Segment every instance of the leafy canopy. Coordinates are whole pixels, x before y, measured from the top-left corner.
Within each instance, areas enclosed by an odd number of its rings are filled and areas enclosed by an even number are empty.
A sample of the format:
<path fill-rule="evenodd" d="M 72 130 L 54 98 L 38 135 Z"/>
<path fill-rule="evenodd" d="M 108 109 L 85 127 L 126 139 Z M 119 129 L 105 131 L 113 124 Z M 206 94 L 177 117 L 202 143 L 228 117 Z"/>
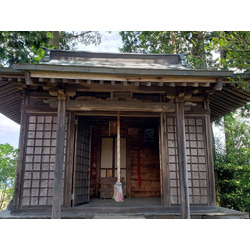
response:
<path fill-rule="evenodd" d="M 215 166 L 217 194 L 217 198 L 220 205 L 223 206 L 236 209 L 250 213 L 250 142 L 250 127 L 249 120 L 243 118 L 249 117 L 249 109 L 245 107 L 229 114 L 224 117 L 224 124 L 226 143 L 225 151 L 220 150 L 221 146 L 218 142 L 216 143 Z"/>
<path fill-rule="evenodd" d="M 78 44 L 83 44 L 87 45 L 92 44 L 98 45 L 101 41 L 101 36 L 100 32 L 86 31 L 75 32 L 57 31 L 2 31 L 0 34 L 0 66 L 9 66 L 15 63 L 38 63 L 40 59 L 44 57 L 44 52 L 43 47 L 54 49 L 71 50 L 77 49 Z"/>
<path fill-rule="evenodd" d="M 45 46 L 45 47 L 49 46 L 49 42 L 52 38 L 51 32 L 21 31 L 17 31 L 13 32 L 7 31 L 2 31 L 0 34 L 0 62 L 3 66 L 4 64 L 11 65 L 15 63 L 36 63 L 40 60 L 44 53 L 42 47 Z"/>
<path fill-rule="evenodd" d="M 12 198 L 14 191 L 14 187 L 15 175 L 17 160 L 17 150 L 13 148 L 10 144 L 0 144 L 0 210 L 4 209 Z"/>
<path fill-rule="evenodd" d="M 161 53 L 172 54 L 170 53 L 186 54 L 186 59 L 191 68 L 198 69 L 207 69 L 211 68 L 228 70 L 229 69 L 240 70 L 243 72 L 249 71 L 250 55 L 250 31 L 231 31 L 227 32 L 221 31 L 124 31 L 120 33 L 123 43 L 123 47 L 119 50 L 123 52 L 148 53 Z M 218 58 L 214 57 L 217 53 Z"/>

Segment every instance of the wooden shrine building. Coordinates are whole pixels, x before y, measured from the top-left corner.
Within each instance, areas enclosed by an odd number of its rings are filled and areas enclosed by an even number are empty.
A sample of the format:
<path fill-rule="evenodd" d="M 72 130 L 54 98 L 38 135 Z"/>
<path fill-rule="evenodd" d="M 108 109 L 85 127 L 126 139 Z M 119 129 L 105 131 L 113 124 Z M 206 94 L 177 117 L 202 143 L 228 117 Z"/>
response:
<path fill-rule="evenodd" d="M 52 218 L 61 218 L 61 211 L 76 211 L 73 209 L 91 207 L 91 200 L 111 201 L 116 174 L 116 127 L 117 111 L 120 115 L 121 133 L 121 172 L 125 201 L 116 208 L 126 207 L 126 200 L 157 197 L 159 201 L 158 208 L 164 210 L 179 207 L 182 218 L 190 218 L 190 207 L 199 207 L 214 208 L 216 204 L 215 181 L 213 165 L 211 122 L 250 101 L 250 94 L 232 85 L 228 77 L 234 78 L 232 71 L 193 70 L 187 67 L 182 55 L 129 54 L 95 53 L 52 50 L 46 50 L 44 59 L 38 64 L 14 64 L 12 68 L 0 68 L 0 112 L 21 125 L 19 151 L 13 207 L 12 213 L 35 211 L 52 211 Z M 99 204 L 99 211 L 115 212 L 115 204 L 106 209 Z M 144 212 L 146 207 L 142 206 L 136 210 Z"/>

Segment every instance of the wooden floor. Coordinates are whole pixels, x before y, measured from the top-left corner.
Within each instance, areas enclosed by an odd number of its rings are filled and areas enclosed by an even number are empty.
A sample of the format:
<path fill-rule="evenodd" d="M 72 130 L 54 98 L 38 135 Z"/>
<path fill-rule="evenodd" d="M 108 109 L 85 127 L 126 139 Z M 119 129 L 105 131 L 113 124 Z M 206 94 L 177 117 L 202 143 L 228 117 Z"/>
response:
<path fill-rule="evenodd" d="M 176 206 L 168 208 L 162 207 L 160 204 L 160 198 L 156 197 L 150 198 L 128 198 L 123 201 L 125 202 L 118 203 L 111 199 L 91 199 L 89 203 L 87 204 L 71 208 L 62 208 L 62 218 L 69 219 L 176 219 L 180 218 L 180 207 Z M 220 207 L 192 206 L 190 208 L 192 219 L 245 219 L 250 218 L 248 214 L 234 210 Z M 0 212 L 0 218 L 5 219 L 18 219 L 16 218 L 25 219 L 38 219 L 43 218 L 47 219 L 51 218 L 51 209 L 23 209 L 16 213 L 12 213 L 8 210 Z"/>
<path fill-rule="evenodd" d="M 80 206 L 81 207 L 153 207 L 160 206 L 161 204 L 161 202 L 160 197 L 149 197 L 147 198 L 125 198 L 123 202 L 116 202 L 112 199 L 106 199 L 92 198 L 88 204 Z"/>

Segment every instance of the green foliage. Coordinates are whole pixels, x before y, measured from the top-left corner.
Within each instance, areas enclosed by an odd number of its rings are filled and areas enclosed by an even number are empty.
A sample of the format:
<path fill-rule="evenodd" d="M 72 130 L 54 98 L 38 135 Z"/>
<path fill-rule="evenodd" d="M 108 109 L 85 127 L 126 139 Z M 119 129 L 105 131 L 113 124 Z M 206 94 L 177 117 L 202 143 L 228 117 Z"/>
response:
<path fill-rule="evenodd" d="M 17 150 L 13 148 L 10 144 L 0 144 L 0 210 L 2 210 L 6 208 L 9 202 L 13 196 L 14 190 L 14 185 L 16 168 L 17 160 Z"/>
<path fill-rule="evenodd" d="M 188 65 L 192 68 L 200 69 L 209 68 L 215 65 L 215 60 L 213 60 L 209 45 L 211 39 L 210 37 L 214 32 L 194 31 L 133 31 L 128 31 L 126 32 L 120 32 L 121 37 L 123 42 L 123 48 L 120 49 L 120 51 L 124 52 L 147 53 L 176 54 L 186 54 L 186 58 Z"/>
<path fill-rule="evenodd" d="M 5 65 L 9 66 L 15 63 L 38 63 L 40 59 L 44 57 L 44 52 L 43 47 L 49 48 L 53 49 L 72 50 L 76 49 L 78 44 L 83 44 L 87 45 L 92 44 L 98 45 L 101 41 L 101 36 L 100 32 L 85 31 L 77 32 L 53 31 L 50 32 L 46 31 L 2 31 L 0 34 L 0 67 Z"/>
<path fill-rule="evenodd" d="M 156 31 L 129 31 L 120 33 L 123 43 L 123 48 L 119 49 L 123 52 L 148 53 L 161 53 L 172 54 L 170 53 L 186 54 L 186 61 L 192 69 L 218 68 L 225 70 L 233 69 L 234 70 L 238 69 L 244 72 L 249 71 L 250 59 L 250 32 L 248 31 L 243 32 L 239 31 L 229 31 L 227 32 L 221 31 Z M 218 59 L 213 58 L 213 53 L 216 53 L 220 55 Z"/>
<path fill-rule="evenodd" d="M 246 79 L 246 75 L 238 75 L 236 79 L 230 78 L 229 76 L 229 80 L 231 80 L 232 84 L 236 87 L 242 89 L 243 89 L 248 92 L 250 92 L 250 83 L 247 81 L 246 81 L 245 77 Z M 250 76 L 250 74 L 248 74 L 248 79 Z"/>
<path fill-rule="evenodd" d="M 57 39 L 52 42 L 51 45 L 52 46 L 56 49 L 67 50 L 73 50 L 77 49 L 79 44 L 89 45 L 92 44 L 97 45 L 101 43 L 101 36 L 100 32 L 88 31 L 83 31 L 77 32 L 71 31 L 73 32 L 59 31 L 54 32 L 56 31 L 52 32 L 53 38 L 57 37 Z"/>
<path fill-rule="evenodd" d="M 231 208 L 242 211 L 250 213 L 250 165 L 240 165 L 238 166 L 233 163 L 223 163 L 215 165 L 215 170 L 217 179 L 216 183 L 217 195 L 217 200 L 220 206 Z"/>
<path fill-rule="evenodd" d="M 250 31 L 222 31 L 217 33 L 217 36 L 213 38 L 210 45 L 211 49 L 217 50 L 221 52 L 221 56 L 218 60 L 220 61 L 222 68 L 226 70 L 235 68 L 241 70 L 245 72 L 250 70 Z"/>
<path fill-rule="evenodd" d="M 7 31 L 2 31 L 0 34 L 0 63 L 4 64 L 11 65 L 15 63 L 36 63 L 40 61 L 44 54 L 42 47 L 45 46 L 45 47 L 49 45 L 49 41 L 53 38 L 50 32 L 46 32 L 42 31 L 43 32 L 31 31 L 13 31 L 15 32 Z"/>
<path fill-rule="evenodd" d="M 224 125 L 226 141 L 226 148 L 224 152 L 219 149 L 220 145 L 216 144 L 217 149 L 216 151 L 215 164 L 217 199 L 220 206 L 232 208 L 250 213 L 250 125 L 246 122 L 248 121 L 241 118 L 249 116 L 249 107 L 246 105 L 245 109 L 240 109 L 225 116 L 224 119 Z"/>

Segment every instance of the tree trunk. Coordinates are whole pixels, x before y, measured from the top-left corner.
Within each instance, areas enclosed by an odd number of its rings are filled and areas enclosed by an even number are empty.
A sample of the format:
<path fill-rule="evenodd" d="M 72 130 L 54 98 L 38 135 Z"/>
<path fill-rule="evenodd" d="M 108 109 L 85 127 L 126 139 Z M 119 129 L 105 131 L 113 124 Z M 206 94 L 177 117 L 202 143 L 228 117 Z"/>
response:
<path fill-rule="evenodd" d="M 59 31 L 51 31 L 51 32 L 53 36 L 53 37 L 50 42 L 51 47 L 52 46 L 56 49 L 60 49 L 60 42 L 59 44 L 60 40 L 60 36 Z"/>

